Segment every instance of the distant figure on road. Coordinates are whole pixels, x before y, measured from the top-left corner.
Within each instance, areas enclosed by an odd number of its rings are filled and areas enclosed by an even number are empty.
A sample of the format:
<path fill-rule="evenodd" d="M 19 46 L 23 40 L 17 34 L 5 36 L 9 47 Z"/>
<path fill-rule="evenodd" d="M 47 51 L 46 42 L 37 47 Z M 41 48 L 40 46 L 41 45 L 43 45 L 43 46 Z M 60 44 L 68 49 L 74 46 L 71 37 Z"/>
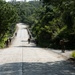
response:
<path fill-rule="evenodd" d="M 9 42 L 8 38 L 5 42 L 7 48 L 9 46 Z"/>
<path fill-rule="evenodd" d="M 30 40 L 31 39 L 31 35 L 29 35 Z"/>
<path fill-rule="evenodd" d="M 16 31 L 15 36 L 17 36 L 17 32 Z"/>
<path fill-rule="evenodd" d="M 11 36 L 9 39 L 10 45 L 11 43 Z"/>
<path fill-rule="evenodd" d="M 31 38 L 31 34 L 30 36 L 29 34 L 28 43 L 30 43 Z"/>
<path fill-rule="evenodd" d="M 30 43 L 30 38 L 28 38 L 28 43 Z"/>
<path fill-rule="evenodd" d="M 65 43 L 63 38 L 61 41 L 60 39 L 60 44 L 63 54 L 65 51 Z"/>

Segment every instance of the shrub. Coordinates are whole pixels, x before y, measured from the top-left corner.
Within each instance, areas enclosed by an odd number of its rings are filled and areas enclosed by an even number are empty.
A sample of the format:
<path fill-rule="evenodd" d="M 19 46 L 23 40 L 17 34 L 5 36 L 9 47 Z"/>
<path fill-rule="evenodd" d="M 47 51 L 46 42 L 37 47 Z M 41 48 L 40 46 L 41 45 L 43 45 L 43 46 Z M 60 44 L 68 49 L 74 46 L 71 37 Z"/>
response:
<path fill-rule="evenodd" d="M 75 51 L 72 52 L 72 57 L 75 58 Z"/>

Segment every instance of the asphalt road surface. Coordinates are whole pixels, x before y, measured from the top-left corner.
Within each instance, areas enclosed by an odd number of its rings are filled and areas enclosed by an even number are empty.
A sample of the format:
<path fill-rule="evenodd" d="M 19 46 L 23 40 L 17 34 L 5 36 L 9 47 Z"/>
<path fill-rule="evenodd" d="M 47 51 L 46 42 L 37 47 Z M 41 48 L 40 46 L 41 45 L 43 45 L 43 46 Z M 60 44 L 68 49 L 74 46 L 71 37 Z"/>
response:
<path fill-rule="evenodd" d="M 65 60 L 65 58 L 58 54 L 51 51 L 52 50 L 43 49 L 45 48 L 35 47 L 37 46 L 33 43 L 28 44 L 28 40 L 27 42 L 29 36 L 27 32 L 26 26 L 27 28 L 27 26 L 21 23 L 17 24 L 17 25 L 19 28 L 17 33 L 17 37 L 16 35 L 15 39 L 12 44 L 9 48 L 1 49 L 0 50 L 0 75 L 75 75 L 75 66 L 71 63 Z"/>

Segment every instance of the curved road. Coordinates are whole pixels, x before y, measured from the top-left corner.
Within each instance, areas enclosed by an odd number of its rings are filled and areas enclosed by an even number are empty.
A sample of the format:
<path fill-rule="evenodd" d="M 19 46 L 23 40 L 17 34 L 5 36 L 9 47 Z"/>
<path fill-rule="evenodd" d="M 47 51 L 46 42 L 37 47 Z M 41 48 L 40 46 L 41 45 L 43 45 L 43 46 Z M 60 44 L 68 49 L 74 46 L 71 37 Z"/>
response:
<path fill-rule="evenodd" d="M 17 24 L 19 28 L 18 33 L 17 31 L 17 36 L 16 36 L 14 41 L 10 47 L 2 50 L 0 50 L 0 75 L 75 75 L 75 68 L 71 63 L 66 61 L 62 56 L 55 53 L 49 50 L 46 50 L 42 48 L 36 47 L 34 43 L 30 43 L 29 45 L 27 40 L 28 38 L 29 37 L 26 29 L 26 25 L 21 24 L 23 23 L 18 23 L 20 24 Z"/>

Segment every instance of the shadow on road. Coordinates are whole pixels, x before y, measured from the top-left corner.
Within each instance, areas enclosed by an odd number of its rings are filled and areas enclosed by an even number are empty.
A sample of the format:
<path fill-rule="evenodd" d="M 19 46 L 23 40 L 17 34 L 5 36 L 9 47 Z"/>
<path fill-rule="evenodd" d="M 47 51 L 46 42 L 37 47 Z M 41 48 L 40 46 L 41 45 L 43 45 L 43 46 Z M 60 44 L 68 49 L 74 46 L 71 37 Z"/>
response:
<path fill-rule="evenodd" d="M 20 42 L 27 42 L 29 41 L 23 40 Z"/>
<path fill-rule="evenodd" d="M 19 47 L 24 48 L 25 47 L 32 48 L 36 48 L 36 46 L 16 46 L 14 47 Z"/>
<path fill-rule="evenodd" d="M 23 62 L 15 63 L 11 63 L 0 65 L 0 75 L 75 75 L 75 66 L 73 65 L 72 64 L 72 63 L 64 61 L 59 61 L 61 62 L 57 61 L 59 62 L 49 62 L 45 63 L 35 62 L 27 62 L 21 63 Z"/>

